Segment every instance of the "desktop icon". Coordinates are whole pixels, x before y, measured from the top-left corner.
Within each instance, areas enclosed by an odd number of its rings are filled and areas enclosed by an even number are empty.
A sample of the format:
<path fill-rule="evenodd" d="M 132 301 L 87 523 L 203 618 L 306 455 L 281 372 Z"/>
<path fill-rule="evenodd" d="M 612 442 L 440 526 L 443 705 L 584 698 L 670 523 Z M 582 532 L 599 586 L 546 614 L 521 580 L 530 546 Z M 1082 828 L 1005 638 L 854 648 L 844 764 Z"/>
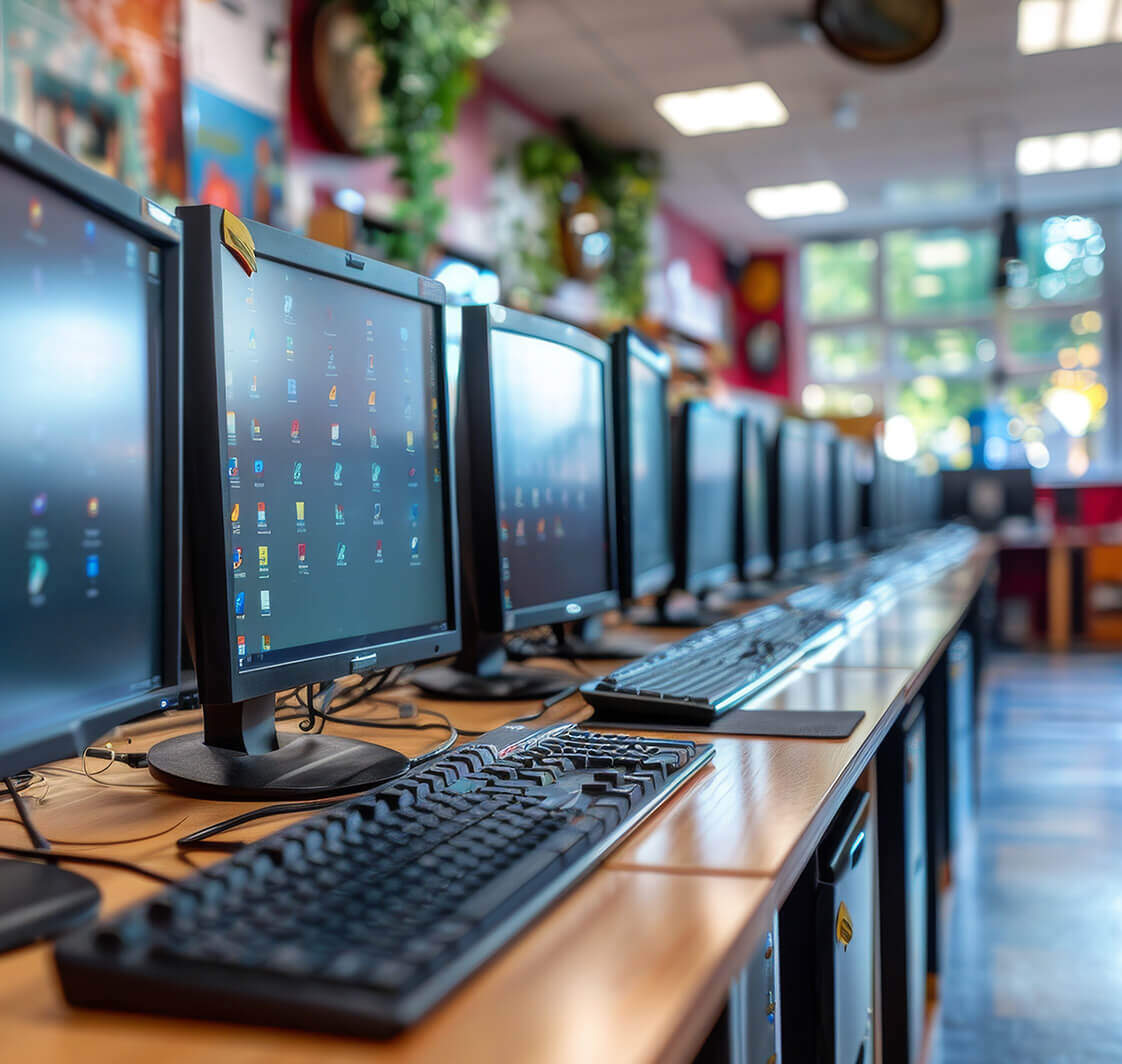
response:
<path fill-rule="evenodd" d="M 292 442 L 299 442 L 300 438 L 300 423 L 298 419 L 293 419 L 291 423 L 290 432 L 290 438 Z"/>
<path fill-rule="evenodd" d="M 240 516 L 240 505 L 238 502 L 234 502 L 231 508 L 230 519 L 232 523 L 237 523 Z"/>
<path fill-rule="evenodd" d="M 246 592 L 242 591 L 235 594 L 235 614 L 236 618 L 241 619 L 245 617 Z"/>
<path fill-rule="evenodd" d="M 87 499 L 86 510 L 87 517 L 90 519 L 96 519 L 99 515 L 99 498 L 96 496 L 92 496 Z"/>
<path fill-rule="evenodd" d="M 86 558 L 86 575 L 88 579 L 97 579 L 100 567 L 99 562 L 99 556 L 96 554 L 89 554 Z"/>
<path fill-rule="evenodd" d="M 373 506 L 373 520 L 379 523 L 382 519 L 382 504 L 379 502 L 375 502 Z"/>
<path fill-rule="evenodd" d="M 368 408 L 372 413 L 376 407 L 376 390 L 371 390 L 368 399 Z"/>
<path fill-rule="evenodd" d="M 405 443 L 406 451 L 411 453 L 415 451 L 415 439 L 413 430 L 406 430 L 405 437 Z"/>
<path fill-rule="evenodd" d="M 240 546 L 233 549 L 232 564 L 233 570 L 236 571 L 242 567 L 243 561 L 243 550 Z"/>
<path fill-rule="evenodd" d="M 383 559 L 383 541 L 379 539 L 376 542 L 376 546 L 375 561 L 380 563 Z"/>
<path fill-rule="evenodd" d="M 28 212 L 29 218 L 29 224 L 32 229 L 37 229 L 41 226 L 43 217 L 43 209 L 41 201 L 36 198 L 32 198 L 29 202 Z"/>
<path fill-rule="evenodd" d="M 376 487 L 380 487 L 380 483 L 382 468 L 379 463 L 374 462 L 371 466 L 371 470 L 372 486 Z"/>
<path fill-rule="evenodd" d="M 379 447 L 377 434 L 374 428 L 372 426 L 369 430 L 369 440 L 371 449 L 376 449 Z"/>
<path fill-rule="evenodd" d="M 260 568 L 267 568 L 269 563 L 268 552 L 268 546 L 259 546 L 258 551 L 258 560 Z"/>
<path fill-rule="evenodd" d="M 263 468 L 264 466 L 263 459 L 254 459 L 254 473 L 255 477 L 259 478 L 263 477 Z"/>
<path fill-rule="evenodd" d="M 335 503 L 334 506 L 335 521 L 337 525 L 341 525 L 345 523 L 344 510 L 342 503 Z"/>
<path fill-rule="evenodd" d="M 287 381 L 287 394 L 290 401 L 294 401 L 297 397 L 297 384 L 295 378 L 289 378 Z"/>
<path fill-rule="evenodd" d="M 419 537 L 414 535 L 410 539 L 410 554 L 412 559 L 415 560 L 419 558 Z"/>
<path fill-rule="evenodd" d="M 258 380 L 256 375 L 252 375 L 250 380 L 249 393 L 251 398 L 257 397 L 259 393 L 258 388 Z"/>
<path fill-rule="evenodd" d="M 246 637 L 243 635 L 237 635 L 237 641 L 238 655 L 239 659 L 246 657 Z"/>
<path fill-rule="evenodd" d="M 293 361 L 295 356 L 294 351 L 294 338 L 291 336 L 286 336 L 285 347 L 286 360 Z"/>
<path fill-rule="evenodd" d="M 337 386 L 333 384 L 329 390 L 329 394 L 328 396 L 329 402 L 333 402 L 337 401 Z"/>
<path fill-rule="evenodd" d="M 501 542 L 509 541 L 510 533 L 509 523 L 504 519 L 500 521 L 500 536 Z"/>
<path fill-rule="evenodd" d="M 295 501 L 296 519 L 299 523 L 305 521 L 305 505 L 304 501 Z"/>
<path fill-rule="evenodd" d="M 256 350 L 257 346 L 255 331 L 255 329 L 251 327 L 248 340 L 248 348 L 251 350 Z"/>
<path fill-rule="evenodd" d="M 293 468 L 293 484 L 298 486 L 302 484 L 302 461 L 295 461 Z"/>
<path fill-rule="evenodd" d="M 260 614 L 263 616 L 269 616 L 271 611 L 270 608 L 270 591 L 263 589 L 260 592 Z"/>
<path fill-rule="evenodd" d="M 306 544 L 301 542 L 297 544 L 298 564 L 306 564 Z"/>
<path fill-rule="evenodd" d="M 330 439 L 333 444 L 340 442 L 340 427 L 339 423 L 332 423 L 330 427 Z"/>
<path fill-rule="evenodd" d="M 40 595 L 44 588 L 49 569 L 49 565 L 44 557 L 38 554 L 32 554 L 29 559 L 28 584 L 28 594 L 32 597 Z"/>
<path fill-rule="evenodd" d="M 346 560 L 346 547 L 345 543 L 339 543 L 337 546 L 337 565 L 345 564 Z"/>
<path fill-rule="evenodd" d="M 251 436 L 253 440 L 260 441 L 262 437 L 261 425 L 258 419 L 254 418 L 251 421 Z"/>
<path fill-rule="evenodd" d="M 375 369 L 375 357 L 373 353 L 368 354 L 368 373 L 373 373 Z"/>
<path fill-rule="evenodd" d="M 543 517 L 538 519 L 536 531 L 538 539 L 542 541 L 546 540 L 546 519 Z"/>
<path fill-rule="evenodd" d="M 415 481 L 417 474 L 417 468 L 414 466 L 410 466 L 408 472 L 408 479 L 411 481 Z"/>
<path fill-rule="evenodd" d="M 234 411 L 231 410 L 226 412 L 226 428 L 228 437 L 232 438 L 236 438 L 236 415 Z"/>
<path fill-rule="evenodd" d="M 328 346 L 327 368 L 326 372 L 329 374 L 334 374 L 337 370 L 334 349 Z"/>
<path fill-rule="evenodd" d="M 439 484 L 441 480 L 441 474 L 439 466 L 434 466 L 433 471 L 433 483 Z"/>
<path fill-rule="evenodd" d="M 283 313 L 287 316 L 291 316 L 294 308 L 294 300 L 292 294 L 286 294 L 283 298 Z"/>
<path fill-rule="evenodd" d="M 47 512 L 48 496 L 46 492 L 40 492 L 33 497 L 31 502 L 30 509 L 32 515 L 36 517 L 42 516 Z"/>
<path fill-rule="evenodd" d="M 419 518 L 419 503 L 414 503 L 410 505 L 409 516 L 411 523 L 416 524 Z"/>
<path fill-rule="evenodd" d="M 261 639 L 261 652 L 269 652 L 271 649 L 271 639 L 269 634 L 262 634 Z"/>
<path fill-rule="evenodd" d="M 343 467 L 341 462 L 336 462 L 334 466 L 333 475 L 333 483 L 336 485 L 340 485 L 342 480 Z"/>
<path fill-rule="evenodd" d="M 262 526 L 266 524 L 266 505 L 264 501 L 257 502 L 257 522 L 258 526 Z"/>
<path fill-rule="evenodd" d="M 228 472 L 230 479 L 236 479 L 239 475 L 239 471 L 238 460 L 236 456 L 230 456 L 228 464 Z"/>

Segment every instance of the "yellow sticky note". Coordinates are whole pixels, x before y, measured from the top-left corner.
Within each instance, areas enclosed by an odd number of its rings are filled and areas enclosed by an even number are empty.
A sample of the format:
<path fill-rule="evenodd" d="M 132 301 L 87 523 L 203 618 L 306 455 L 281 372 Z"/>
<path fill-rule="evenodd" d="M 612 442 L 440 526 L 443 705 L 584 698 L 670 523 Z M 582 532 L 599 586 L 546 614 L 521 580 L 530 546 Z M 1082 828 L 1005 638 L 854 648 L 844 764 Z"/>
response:
<path fill-rule="evenodd" d="M 231 253 L 247 275 L 250 276 L 257 271 L 254 240 L 244 222 L 228 210 L 223 210 L 221 224 L 222 242 Z"/>

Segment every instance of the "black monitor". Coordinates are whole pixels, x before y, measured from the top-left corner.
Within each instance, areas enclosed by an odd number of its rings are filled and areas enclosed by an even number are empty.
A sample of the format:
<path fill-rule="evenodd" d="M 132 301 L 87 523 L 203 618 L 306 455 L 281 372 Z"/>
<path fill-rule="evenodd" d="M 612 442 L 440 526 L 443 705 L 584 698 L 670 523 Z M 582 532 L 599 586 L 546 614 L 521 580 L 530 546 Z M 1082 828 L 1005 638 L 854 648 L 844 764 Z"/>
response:
<path fill-rule="evenodd" d="M 1022 468 L 995 470 L 988 469 L 944 470 L 939 476 L 941 491 L 940 515 L 945 519 L 965 517 L 980 529 L 993 531 L 1008 517 L 1032 519 L 1035 513 L 1035 494 L 1032 469 Z"/>
<path fill-rule="evenodd" d="M 415 678 L 425 691 L 458 698 L 533 698 L 557 692 L 572 684 L 572 675 L 558 670 L 518 668 L 509 664 L 503 636 L 535 627 L 577 621 L 618 608 L 610 350 L 608 343 L 562 322 L 492 305 L 465 308 L 457 428 L 463 545 L 464 647 L 453 668 L 426 669 Z"/>
<path fill-rule="evenodd" d="M 888 457 L 879 442 L 874 450 L 873 475 L 868 487 L 868 521 L 871 546 L 875 549 L 883 549 L 891 544 L 899 537 L 900 529 L 901 504 L 900 499 L 903 476 L 901 469 L 902 463 Z"/>
<path fill-rule="evenodd" d="M 808 562 L 811 566 L 828 564 L 834 557 L 834 532 L 833 511 L 835 496 L 833 449 L 838 436 L 836 426 L 826 420 L 808 423 L 810 461 L 808 521 Z"/>
<path fill-rule="evenodd" d="M 75 756 L 120 722 L 174 705 L 178 686 L 180 533 L 178 237 L 172 216 L 120 185 L 69 159 L 14 125 L 0 119 L 0 344 L 6 368 L 0 399 L 0 438 L 3 444 L 0 532 L 5 558 L 0 604 L 4 619 L 0 658 L 4 687 L 0 718 L 0 780 L 55 758 Z M 0 949 L 55 930 L 96 910 L 98 891 L 85 880 L 55 868 L 0 861 Z"/>
<path fill-rule="evenodd" d="M 777 573 L 788 575 L 804 569 L 808 563 L 809 506 L 811 461 L 810 456 L 810 437 L 808 423 L 800 419 L 785 417 L 779 423 L 772 449 L 771 464 L 771 478 L 773 486 L 772 527 L 773 551 Z"/>
<path fill-rule="evenodd" d="M 303 797 L 364 789 L 405 767 L 402 756 L 356 739 L 277 732 L 274 723 L 276 691 L 446 655 L 459 649 L 457 542 L 443 329 L 443 287 L 417 275 L 256 223 L 226 236 L 231 217 L 214 207 L 182 207 L 185 343 L 185 409 L 188 569 L 187 602 L 205 733 L 164 741 L 148 753 L 156 777 L 188 792 L 219 797 Z M 247 237 L 256 263 L 248 273 L 242 264 Z"/>
<path fill-rule="evenodd" d="M 614 373 L 616 482 L 617 486 L 617 531 L 621 597 L 625 602 L 665 591 L 675 575 L 671 520 L 670 419 L 667 398 L 671 359 L 633 328 L 626 328 L 616 333 L 612 340 Z"/>
<path fill-rule="evenodd" d="M 851 557 L 859 552 L 861 535 L 861 488 L 858 469 L 859 459 L 859 444 L 854 438 L 839 435 L 833 443 L 832 451 L 834 505 L 832 510 L 833 522 L 833 537 L 838 555 L 843 558 Z"/>
<path fill-rule="evenodd" d="M 676 423 L 677 449 L 675 461 L 675 514 L 678 530 L 677 544 L 676 587 L 699 596 L 737 579 L 738 539 L 740 420 L 737 413 L 702 400 L 690 400 L 683 404 Z"/>
<path fill-rule="evenodd" d="M 768 575 L 773 567 L 768 523 L 770 510 L 767 452 L 762 425 L 752 413 L 746 412 L 741 416 L 740 433 L 740 446 L 739 566 L 742 579 L 749 581 Z"/>

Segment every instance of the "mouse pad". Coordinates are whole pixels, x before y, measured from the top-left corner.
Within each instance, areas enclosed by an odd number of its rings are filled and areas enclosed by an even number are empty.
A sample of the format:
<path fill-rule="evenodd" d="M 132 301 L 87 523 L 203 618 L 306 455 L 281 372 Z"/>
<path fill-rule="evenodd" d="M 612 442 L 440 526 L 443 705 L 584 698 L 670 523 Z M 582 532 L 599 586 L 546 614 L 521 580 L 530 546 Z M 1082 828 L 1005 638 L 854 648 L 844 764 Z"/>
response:
<path fill-rule="evenodd" d="M 826 739 L 843 739 L 848 737 L 865 715 L 863 711 L 834 710 L 830 711 L 802 710 L 732 709 L 708 723 L 682 724 L 653 720 L 644 723 L 611 721 L 594 715 L 587 723 L 606 727 L 637 730 L 702 733 L 770 737 Z"/>

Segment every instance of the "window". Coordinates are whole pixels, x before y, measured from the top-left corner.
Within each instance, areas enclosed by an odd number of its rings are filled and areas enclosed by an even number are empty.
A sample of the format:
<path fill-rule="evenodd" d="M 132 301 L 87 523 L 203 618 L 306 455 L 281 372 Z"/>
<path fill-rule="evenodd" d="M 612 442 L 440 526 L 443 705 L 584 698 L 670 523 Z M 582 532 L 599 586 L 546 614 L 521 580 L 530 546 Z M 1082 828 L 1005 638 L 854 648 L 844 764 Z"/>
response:
<path fill-rule="evenodd" d="M 1110 395 L 1120 371 L 1112 355 L 1105 311 L 1113 283 L 1106 259 L 1109 234 L 1120 219 L 1106 212 L 1101 218 L 1067 215 L 1025 221 L 1019 228 L 1022 261 L 1009 267 L 1010 286 L 996 294 L 997 242 L 996 226 L 895 229 L 875 238 L 809 242 L 803 249 L 803 303 L 809 326 L 803 407 L 809 415 L 862 416 L 875 410 L 909 419 L 919 449 L 931 451 L 945 467 L 965 468 L 980 460 L 994 467 L 1030 464 L 1051 480 L 1069 480 L 1093 473 L 1113 475 L 1122 427 L 1115 423 Z"/>
<path fill-rule="evenodd" d="M 878 246 L 873 238 L 833 242 L 814 242 L 804 246 L 801 258 L 803 285 L 803 314 L 808 322 L 842 321 L 866 318 L 875 312 L 876 269 Z"/>

